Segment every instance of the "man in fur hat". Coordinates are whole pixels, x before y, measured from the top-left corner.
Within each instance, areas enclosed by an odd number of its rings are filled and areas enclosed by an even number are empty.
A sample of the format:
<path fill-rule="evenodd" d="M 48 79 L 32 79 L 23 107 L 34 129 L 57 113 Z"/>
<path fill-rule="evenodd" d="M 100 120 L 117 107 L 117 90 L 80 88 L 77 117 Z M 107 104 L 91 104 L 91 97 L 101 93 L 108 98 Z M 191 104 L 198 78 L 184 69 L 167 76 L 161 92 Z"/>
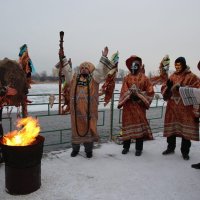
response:
<path fill-rule="evenodd" d="M 72 149 L 71 156 L 74 157 L 78 155 L 80 148 L 80 144 L 84 145 L 87 158 L 91 158 L 93 155 L 93 142 L 97 142 L 99 140 L 99 136 L 97 132 L 98 107 L 99 89 L 99 84 L 106 79 L 109 73 L 112 69 L 116 68 L 118 59 L 112 62 L 107 57 L 108 52 L 108 48 L 106 46 L 102 52 L 102 56 L 98 65 L 96 68 L 92 63 L 88 62 L 84 62 L 80 64 L 78 71 L 72 77 L 72 71 L 70 65 L 66 65 L 65 72 L 69 72 L 65 74 L 65 80 L 72 80 L 68 83 L 70 90 L 70 99 L 69 104 L 71 116 L 72 140 Z"/>
<path fill-rule="evenodd" d="M 139 157 L 142 153 L 143 147 L 143 141 L 146 137 L 146 139 L 152 139 L 152 133 L 147 120 L 146 115 L 146 110 L 150 107 L 154 94 L 154 90 L 152 85 L 150 81 L 141 70 L 142 66 L 142 59 L 139 57 L 134 55 L 126 60 L 126 65 L 131 73 L 124 77 L 122 86 L 120 96 L 118 107 L 119 108 L 123 107 L 122 118 L 122 134 L 120 138 L 123 142 L 123 149 L 122 154 L 127 154 L 129 151 L 131 139 L 136 139 L 135 150 L 136 148 L 135 155 Z"/>
<path fill-rule="evenodd" d="M 164 125 L 164 137 L 167 137 L 167 141 L 168 145 L 166 150 L 163 153 L 163 155 L 166 155 L 174 153 L 176 146 L 176 137 L 182 137 L 181 149 L 181 153 L 184 160 L 189 160 L 189 155 L 191 144 L 191 140 L 199 141 L 199 123 L 195 115 L 195 111 L 192 105 L 188 106 L 185 106 L 180 96 L 179 90 L 180 86 L 185 87 L 200 88 L 200 79 L 196 75 L 191 72 L 189 68 L 186 64 L 186 61 L 184 57 L 178 57 L 175 61 L 175 67 L 176 71 L 170 76 L 167 82 L 162 85 L 161 91 L 163 95 L 164 100 L 167 101 L 167 105 L 166 109 Z"/>

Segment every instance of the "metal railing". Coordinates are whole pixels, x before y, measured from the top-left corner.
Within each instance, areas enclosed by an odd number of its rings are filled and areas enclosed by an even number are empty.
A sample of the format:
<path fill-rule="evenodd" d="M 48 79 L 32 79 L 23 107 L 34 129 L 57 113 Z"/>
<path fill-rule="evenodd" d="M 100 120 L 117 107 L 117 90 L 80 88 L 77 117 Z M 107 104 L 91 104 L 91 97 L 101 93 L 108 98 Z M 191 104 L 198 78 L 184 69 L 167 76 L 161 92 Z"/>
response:
<path fill-rule="evenodd" d="M 65 144 L 70 147 L 71 124 L 70 126 L 70 115 L 59 115 L 58 110 L 52 110 L 48 101 L 49 94 L 35 94 L 33 95 L 28 95 L 28 97 L 31 100 L 32 97 L 43 97 L 42 102 L 37 101 L 38 99 L 30 104 L 28 104 L 28 110 L 30 115 L 38 118 L 42 129 L 40 134 L 46 138 L 44 145 L 47 146 L 60 145 Z M 121 121 L 121 113 L 122 115 L 121 109 L 117 109 L 117 105 L 119 98 L 119 93 L 114 93 L 111 101 L 109 107 L 105 108 L 101 107 L 98 111 L 99 120 L 97 125 L 98 131 L 102 140 L 102 141 L 107 140 L 111 140 L 118 135 L 120 131 Z M 164 104 L 161 105 L 162 98 L 154 98 L 154 106 L 151 106 L 147 113 L 147 117 L 151 127 L 152 132 L 162 131 L 163 127 L 163 122 L 162 124 L 164 109 Z M 16 119 L 16 117 L 13 112 L 9 117 L 3 116 L 3 120 L 4 121 L 8 121 L 7 126 L 11 127 L 10 128 L 10 132 L 14 128 L 13 124 Z M 39 106 L 48 107 L 40 111 L 30 112 L 29 110 L 35 110 L 36 107 L 39 111 Z M 58 107 L 58 102 L 55 102 L 54 107 Z M 103 102 L 100 98 L 99 103 L 103 105 Z M 55 94 L 56 97 L 59 94 Z M 4 122 L 3 122 L 3 126 L 4 126 Z M 150 114 L 153 113 L 154 115 Z"/>

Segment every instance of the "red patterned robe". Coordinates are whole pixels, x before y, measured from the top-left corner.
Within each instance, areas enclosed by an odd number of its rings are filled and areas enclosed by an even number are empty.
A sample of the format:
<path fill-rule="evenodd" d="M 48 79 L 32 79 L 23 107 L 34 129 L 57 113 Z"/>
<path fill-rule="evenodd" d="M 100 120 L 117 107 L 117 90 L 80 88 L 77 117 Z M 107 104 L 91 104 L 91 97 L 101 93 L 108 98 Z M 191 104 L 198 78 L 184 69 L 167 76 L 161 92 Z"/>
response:
<path fill-rule="evenodd" d="M 192 105 L 188 106 L 184 106 L 183 102 L 178 91 L 172 87 L 172 94 L 168 101 L 167 102 L 164 125 L 164 136 L 167 137 L 174 135 L 185 138 L 185 139 L 190 140 L 194 140 L 198 141 L 199 139 L 199 124 L 196 119 L 194 111 L 196 111 L 195 110 Z M 179 84 L 183 87 L 187 87 L 200 88 L 200 79 L 188 69 L 187 69 L 181 73 L 177 74 L 175 71 L 168 79 L 172 80 L 174 85 Z M 166 84 L 163 84 L 163 85 L 161 89 L 162 94 L 165 95 L 166 93 Z"/>
<path fill-rule="evenodd" d="M 138 73 L 140 74 L 136 75 L 129 74 L 124 78 L 121 90 L 119 104 L 118 108 L 119 107 L 123 106 L 122 119 L 122 131 L 123 133 L 121 137 L 122 141 L 126 140 L 139 138 L 143 138 L 152 139 L 152 133 L 146 117 L 146 110 L 149 108 L 153 98 L 154 94 L 154 90 L 152 85 L 150 81 L 143 73 Z M 130 89 L 134 84 L 138 90 L 138 95 L 139 99 L 140 100 L 136 101 L 131 100 L 130 95 Z"/>

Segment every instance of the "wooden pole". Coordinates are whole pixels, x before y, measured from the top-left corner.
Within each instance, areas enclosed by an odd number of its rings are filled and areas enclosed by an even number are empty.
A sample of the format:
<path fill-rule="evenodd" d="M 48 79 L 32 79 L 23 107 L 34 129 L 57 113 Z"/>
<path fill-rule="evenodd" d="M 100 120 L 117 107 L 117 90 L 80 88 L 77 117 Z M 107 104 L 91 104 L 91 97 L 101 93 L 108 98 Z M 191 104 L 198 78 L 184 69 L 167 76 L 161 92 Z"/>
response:
<path fill-rule="evenodd" d="M 59 68 L 59 106 L 58 111 L 59 109 L 59 114 L 62 114 L 61 111 L 62 113 L 61 108 L 61 101 L 62 85 L 62 75 L 63 61 L 62 61 L 64 57 L 64 53 L 63 42 L 64 42 L 63 40 L 64 36 L 64 32 L 62 30 L 60 33 L 60 42 L 59 47 L 60 45 L 59 54 L 60 65 Z"/>

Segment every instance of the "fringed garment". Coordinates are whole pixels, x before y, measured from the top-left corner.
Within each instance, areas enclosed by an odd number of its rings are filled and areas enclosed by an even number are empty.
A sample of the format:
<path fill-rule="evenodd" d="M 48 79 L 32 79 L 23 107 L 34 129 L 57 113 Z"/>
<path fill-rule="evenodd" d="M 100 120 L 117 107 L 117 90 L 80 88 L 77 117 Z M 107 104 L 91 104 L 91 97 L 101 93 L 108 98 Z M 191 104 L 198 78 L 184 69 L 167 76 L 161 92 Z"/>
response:
<path fill-rule="evenodd" d="M 71 97 L 70 104 L 71 117 L 72 135 L 72 143 L 74 144 L 78 144 L 88 142 L 98 141 L 99 137 L 97 133 L 98 107 L 98 87 L 99 85 L 97 84 L 91 76 L 87 86 L 87 82 L 85 79 L 81 79 L 77 84 L 77 77 L 80 75 L 75 74 L 72 81 L 71 85 L 71 89 L 70 96 Z M 77 86 L 75 85 L 78 84 Z"/>
<path fill-rule="evenodd" d="M 71 117 L 72 139 L 72 144 L 78 144 L 92 142 L 96 142 L 99 140 L 99 136 L 97 132 L 98 109 L 99 89 L 99 84 L 106 79 L 109 73 L 114 67 L 108 58 L 102 56 L 98 65 L 94 70 L 92 74 L 90 74 L 89 79 L 83 77 L 78 73 L 74 74 L 70 84 L 70 109 Z M 67 80 L 70 78 L 66 76 Z M 71 75 L 71 73 L 68 74 Z"/>
<path fill-rule="evenodd" d="M 178 91 L 172 87 L 171 94 L 171 96 L 167 102 L 164 125 L 164 136 L 167 137 L 174 135 L 185 138 L 185 139 L 198 141 L 199 139 L 199 124 L 196 119 L 195 113 L 196 109 L 191 105 L 186 106 L 184 105 L 182 100 Z M 177 74 L 176 72 L 174 73 L 170 76 L 170 80 L 172 80 L 174 85 L 178 84 L 182 87 L 187 87 L 200 88 L 200 79 L 188 69 L 187 69 L 181 73 Z M 167 94 L 166 93 L 166 84 L 163 84 L 163 85 L 161 89 L 163 95 Z"/>
<path fill-rule="evenodd" d="M 114 70 L 111 75 L 110 73 L 109 73 L 106 79 L 104 84 L 102 86 L 100 90 L 99 96 L 103 95 L 103 94 L 105 95 L 103 101 L 104 99 L 104 106 L 105 106 L 109 103 L 112 98 L 112 97 L 115 87 L 116 73 L 117 75 L 116 69 L 114 69 Z"/>
<path fill-rule="evenodd" d="M 140 138 L 152 139 L 152 133 L 148 122 L 146 116 L 146 110 L 149 108 L 153 98 L 154 94 L 153 86 L 149 80 L 143 73 L 138 73 L 140 74 L 136 75 L 129 74 L 124 78 L 121 90 L 119 103 L 119 107 L 123 106 L 122 119 L 122 134 L 121 138 L 123 141 L 126 140 Z M 139 100 L 135 101 L 131 99 L 131 95 L 130 88 L 134 86 L 138 90 L 137 93 L 138 98 L 139 96 Z"/>

